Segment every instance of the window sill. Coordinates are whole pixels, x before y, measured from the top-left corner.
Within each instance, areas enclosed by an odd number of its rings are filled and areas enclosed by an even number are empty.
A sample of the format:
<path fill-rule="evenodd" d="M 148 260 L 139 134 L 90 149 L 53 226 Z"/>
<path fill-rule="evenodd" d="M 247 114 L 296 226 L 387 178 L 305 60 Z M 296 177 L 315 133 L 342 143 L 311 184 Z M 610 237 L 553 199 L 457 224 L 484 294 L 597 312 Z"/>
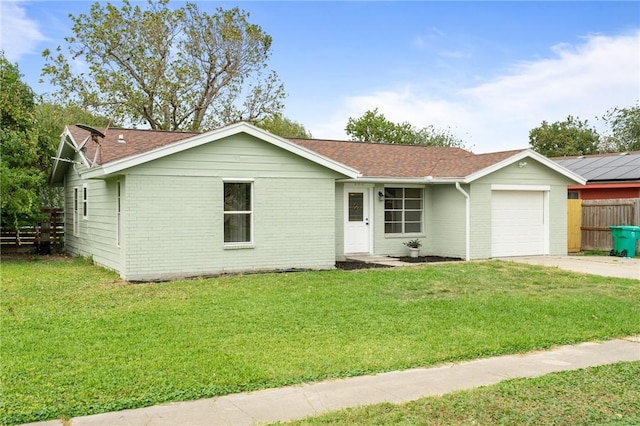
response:
<path fill-rule="evenodd" d="M 255 247 L 256 246 L 252 243 L 228 243 L 223 246 L 224 251 L 225 250 L 233 250 L 250 249 L 254 249 Z"/>

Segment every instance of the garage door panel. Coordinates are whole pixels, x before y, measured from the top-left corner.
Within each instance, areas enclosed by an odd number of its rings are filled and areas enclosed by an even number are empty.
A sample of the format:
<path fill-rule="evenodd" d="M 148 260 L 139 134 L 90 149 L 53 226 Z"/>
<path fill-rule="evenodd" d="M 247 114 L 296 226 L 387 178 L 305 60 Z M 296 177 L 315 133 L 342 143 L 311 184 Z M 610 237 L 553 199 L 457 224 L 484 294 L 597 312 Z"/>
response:
<path fill-rule="evenodd" d="M 544 193 L 540 191 L 493 191 L 492 196 L 492 257 L 500 257 L 530 255 L 542 255 L 545 251 L 545 239 L 546 231 L 544 197 Z"/>

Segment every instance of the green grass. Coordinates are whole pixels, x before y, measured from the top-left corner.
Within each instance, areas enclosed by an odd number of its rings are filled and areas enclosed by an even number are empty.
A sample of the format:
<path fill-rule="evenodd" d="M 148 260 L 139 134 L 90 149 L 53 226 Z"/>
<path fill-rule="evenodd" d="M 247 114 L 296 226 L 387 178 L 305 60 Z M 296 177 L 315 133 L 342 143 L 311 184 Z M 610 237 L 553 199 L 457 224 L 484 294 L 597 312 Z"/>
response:
<path fill-rule="evenodd" d="M 640 425 L 640 362 L 630 362 L 546 375 L 535 379 L 519 379 L 507 381 L 496 385 L 429 398 L 398 405 L 387 403 L 340 411 L 287 424 L 292 426 L 311 425 L 427 425 L 431 426 L 446 425 L 594 425 Z"/>
<path fill-rule="evenodd" d="M 571 274 L 555 269 L 500 262 L 474 262 L 412 268 L 357 271 L 334 271 L 248 275 L 145 284 L 122 283 L 113 273 L 77 260 L 54 259 L 37 261 L 3 261 L 0 315 L 0 349 L 2 390 L 0 402 L 0 423 L 11 424 L 139 407 L 170 401 L 187 400 L 328 378 L 356 375 L 545 348 L 554 345 L 640 334 L 640 281 Z"/>

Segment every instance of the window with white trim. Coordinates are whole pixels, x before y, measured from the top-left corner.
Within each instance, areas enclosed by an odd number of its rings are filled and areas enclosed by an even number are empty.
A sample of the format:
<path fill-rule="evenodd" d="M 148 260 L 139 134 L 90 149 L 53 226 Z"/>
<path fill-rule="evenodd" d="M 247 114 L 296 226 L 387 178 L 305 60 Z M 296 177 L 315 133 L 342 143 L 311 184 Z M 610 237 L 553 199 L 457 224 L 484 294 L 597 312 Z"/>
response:
<path fill-rule="evenodd" d="M 253 226 L 253 182 L 224 182 L 224 244 L 246 244 L 252 242 Z"/>
<path fill-rule="evenodd" d="M 119 248 L 121 244 L 121 182 L 117 180 L 116 185 L 116 244 Z"/>
<path fill-rule="evenodd" d="M 385 234 L 418 234 L 423 232 L 423 188 L 390 187 L 386 187 L 384 191 L 385 223 Z"/>
<path fill-rule="evenodd" d="M 72 207 L 73 215 L 73 235 L 78 237 L 79 233 L 79 188 L 74 186 L 73 191 L 73 209 Z"/>
<path fill-rule="evenodd" d="M 87 184 L 83 184 L 82 191 L 82 203 L 83 215 L 83 219 L 87 219 L 88 217 L 88 191 Z"/>

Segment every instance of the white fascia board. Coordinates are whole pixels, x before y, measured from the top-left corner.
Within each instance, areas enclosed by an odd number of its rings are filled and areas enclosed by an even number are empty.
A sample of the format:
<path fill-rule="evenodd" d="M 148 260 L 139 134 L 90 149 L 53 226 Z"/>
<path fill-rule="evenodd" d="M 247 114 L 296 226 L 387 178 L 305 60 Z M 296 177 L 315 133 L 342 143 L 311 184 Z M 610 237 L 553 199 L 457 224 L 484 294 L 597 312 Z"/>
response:
<path fill-rule="evenodd" d="M 554 161 L 532 150 L 528 149 L 520 152 L 511 157 L 503 160 L 486 168 L 469 175 L 464 179 L 464 183 L 470 183 L 514 163 L 527 158 L 531 158 L 537 161 L 551 169 L 561 174 L 579 184 L 584 185 L 587 181 L 579 175 L 560 165 Z"/>
<path fill-rule="evenodd" d="M 338 180 L 338 182 L 351 183 L 356 182 L 367 183 L 390 184 L 453 184 L 456 182 L 464 183 L 462 178 L 434 178 L 430 176 L 424 177 L 407 178 L 391 177 L 365 177 L 354 179 L 344 179 Z"/>
<path fill-rule="evenodd" d="M 54 163 L 52 167 L 49 179 L 49 183 L 53 185 L 62 183 L 61 181 L 56 179 L 61 173 L 63 176 L 70 163 L 61 159 L 69 157 L 69 160 L 74 160 L 76 152 L 78 153 L 83 163 L 86 167 L 90 167 L 86 158 L 81 151 L 78 150 L 78 145 L 71 134 L 66 126 L 60 137 L 60 141 L 54 158 Z"/>
<path fill-rule="evenodd" d="M 360 175 L 358 171 L 349 167 L 313 152 L 247 123 L 241 122 L 198 135 L 136 155 L 112 162 L 90 170 L 82 175 L 86 178 L 99 178 L 167 156 L 241 133 L 246 133 L 273 145 L 351 178 L 355 178 Z"/>

